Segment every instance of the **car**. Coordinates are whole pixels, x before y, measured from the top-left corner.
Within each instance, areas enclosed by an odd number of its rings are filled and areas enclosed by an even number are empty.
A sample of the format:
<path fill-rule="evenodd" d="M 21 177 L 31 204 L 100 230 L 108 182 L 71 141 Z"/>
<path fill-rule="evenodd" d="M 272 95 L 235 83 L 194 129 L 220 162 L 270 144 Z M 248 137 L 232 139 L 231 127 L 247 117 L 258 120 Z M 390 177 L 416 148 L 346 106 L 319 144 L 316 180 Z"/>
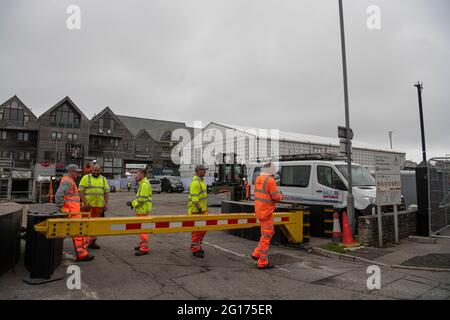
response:
<path fill-rule="evenodd" d="M 161 180 L 157 179 L 150 179 L 149 182 L 152 188 L 152 192 L 157 194 L 161 193 Z"/>
<path fill-rule="evenodd" d="M 184 191 L 184 187 L 182 182 L 179 177 L 165 177 L 161 178 L 161 188 L 162 192 L 167 192 L 169 193 L 176 192 L 180 193 Z"/>

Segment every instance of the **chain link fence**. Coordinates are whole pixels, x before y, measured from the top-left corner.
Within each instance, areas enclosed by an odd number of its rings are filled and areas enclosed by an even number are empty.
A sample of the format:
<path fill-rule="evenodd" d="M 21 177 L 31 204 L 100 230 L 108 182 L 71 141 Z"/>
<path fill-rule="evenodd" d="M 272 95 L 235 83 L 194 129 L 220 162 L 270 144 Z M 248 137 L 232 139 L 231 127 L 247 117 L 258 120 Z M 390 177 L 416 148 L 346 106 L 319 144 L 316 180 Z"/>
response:
<path fill-rule="evenodd" d="M 450 225 L 450 157 L 444 157 L 442 158 L 433 158 L 428 161 L 428 183 L 429 215 L 429 219 L 430 235 L 437 235 L 450 237 L 450 233 L 448 229 Z"/>

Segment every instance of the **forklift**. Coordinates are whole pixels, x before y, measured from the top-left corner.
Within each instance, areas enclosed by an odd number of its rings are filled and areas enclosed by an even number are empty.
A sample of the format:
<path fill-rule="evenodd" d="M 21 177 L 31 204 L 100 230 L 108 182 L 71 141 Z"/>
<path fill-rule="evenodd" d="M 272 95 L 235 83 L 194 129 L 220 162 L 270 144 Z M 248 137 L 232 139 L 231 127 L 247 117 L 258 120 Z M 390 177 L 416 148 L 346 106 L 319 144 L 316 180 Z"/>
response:
<path fill-rule="evenodd" d="M 208 192 L 209 195 L 208 200 L 208 206 L 221 206 L 222 200 L 229 200 L 234 201 L 245 200 L 247 197 L 247 169 L 245 164 L 240 164 L 236 163 L 236 153 L 229 154 L 223 153 L 221 158 L 218 164 L 216 163 L 214 175 L 214 180 Z"/>

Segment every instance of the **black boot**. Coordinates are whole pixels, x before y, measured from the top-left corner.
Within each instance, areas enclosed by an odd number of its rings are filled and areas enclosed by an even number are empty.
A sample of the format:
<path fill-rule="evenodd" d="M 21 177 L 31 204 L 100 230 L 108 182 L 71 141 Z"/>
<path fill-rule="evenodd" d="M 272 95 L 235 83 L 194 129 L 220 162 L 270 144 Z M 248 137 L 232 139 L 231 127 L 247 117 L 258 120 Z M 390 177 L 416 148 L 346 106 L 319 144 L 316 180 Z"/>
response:
<path fill-rule="evenodd" d="M 204 251 L 202 250 L 194 252 L 193 251 L 193 256 L 197 258 L 204 258 Z"/>
<path fill-rule="evenodd" d="M 267 269 L 273 269 L 275 266 L 269 263 L 268 265 L 261 267 L 258 266 L 258 269 L 262 270 Z"/>
<path fill-rule="evenodd" d="M 147 253 L 149 252 L 144 252 L 139 250 L 135 252 L 135 256 L 141 256 L 149 254 Z"/>
<path fill-rule="evenodd" d="M 91 249 L 95 249 L 93 250 L 101 249 L 101 247 L 97 244 L 95 243 L 97 242 L 93 242 L 86 248 Z"/>

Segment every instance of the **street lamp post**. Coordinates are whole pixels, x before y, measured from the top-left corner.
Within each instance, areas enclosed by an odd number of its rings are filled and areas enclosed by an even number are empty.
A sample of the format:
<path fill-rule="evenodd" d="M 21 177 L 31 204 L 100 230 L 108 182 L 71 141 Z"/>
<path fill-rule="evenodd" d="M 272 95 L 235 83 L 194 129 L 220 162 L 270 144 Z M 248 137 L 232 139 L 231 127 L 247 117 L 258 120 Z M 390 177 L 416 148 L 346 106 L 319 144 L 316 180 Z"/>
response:
<path fill-rule="evenodd" d="M 344 97 L 345 103 L 345 112 L 346 134 L 346 155 L 347 161 L 348 183 L 347 208 L 347 212 L 348 218 L 353 235 L 355 231 L 354 199 L 353 193 L 352 178 L 352 164 L 351 157 L 352 151 L 350 131 L 351 132 L 350 126 L 349 109 L 348 89 L 347 72 L 346 52 L 345 41 L 344 21 L 343 12 L 343 5 L 342 0 L 339 0 L 340 33 L 341 37 L 342 60 L 343 70 Z"/>
<path fill-rule="evenodd" d="M 419 82 L 416 83 L 418 84 L 413 85 L 417 88 L 418 98 L 419 110 L 420 120 L 422 147 L 422 152 L 423 162 L 427 163 L 426 162 L 427 157 L 426 154 L 425 134 L 424 127 L 423 109 L 422 106 L 422 96 L 423 84 Z"/>

